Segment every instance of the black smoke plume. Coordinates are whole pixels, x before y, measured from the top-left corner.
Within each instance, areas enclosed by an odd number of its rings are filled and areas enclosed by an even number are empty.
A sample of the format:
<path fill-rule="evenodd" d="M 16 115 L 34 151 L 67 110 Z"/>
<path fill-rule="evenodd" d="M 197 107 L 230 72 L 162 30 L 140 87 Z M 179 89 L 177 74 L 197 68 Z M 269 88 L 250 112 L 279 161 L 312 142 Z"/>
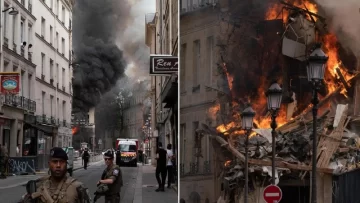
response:
<path fill-rule="evenodd" d="M 100 102 L 102 94 L 108 92 L 116 83 L 120 77 L 124 74 L 126 63 L 123 56 L 123 52 L 116 45 L 115 41 L 122 25 L 127 24 L 127 20 L 126 16 L 129 15 L 129 9 L 130 5 L 124 0 L 77 0 L 74 7 L 73 20 L 74 18 L 73 29 L 73 37 L 74 59 L 73 65 L 74 69 L 73 88 L 73 112 L 87 112 L 89 108 L 94 107 Z"/>

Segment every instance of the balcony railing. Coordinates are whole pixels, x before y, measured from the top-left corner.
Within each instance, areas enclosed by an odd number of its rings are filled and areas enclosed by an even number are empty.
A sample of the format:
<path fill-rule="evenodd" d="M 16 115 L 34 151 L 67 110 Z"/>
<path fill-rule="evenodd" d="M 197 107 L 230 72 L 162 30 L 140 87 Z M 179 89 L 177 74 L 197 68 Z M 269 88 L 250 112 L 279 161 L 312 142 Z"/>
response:
<path fill-rule="evenodd" d="M 36 110 L 36 102 L 25 97 L 16 95 L 8 94 L 4 96 L 4 104 L 10 106 L 25 110 L 31 112 L 35 112 Z"/>
<path fill-rule="evenodd" d="M 24 46 L 21 46 L 21 56 L 25 57 L 25 50 Z"/>
<path fill-rule="evenodd" d="M 9 47 L 8 42 L 9 42 L 8 38 L 4 37 L 4 46 L 8 48 Z"/>
<path fill-rule="evenodd" d="M 184 164 L 180 164 L 180 175 L 183 176 L 200 175 L 206 175 L 211 174 L 211 166 L 210 161 L 204 161 L 201 169 L 198 162 L 193 162 L 189 163 L 190 167 L 188 168 L 191 170 L 187 171 L 186 172 L 185 166 Z"/>
<path fill-rule="evenodd" d="M 31 14 L 32 12 L 32 4 L 30 3 L 28 3 L 28 9 Z"/>
<path fill-rule="evenodd" d="M 21 4 L 24 5 L 25 5 L 25 0 L 21 0 Z"/>
<path fill-rule="evenodd" d="M 28 52 L 28 59 L 31 63 L 32 61 L 32 52 Z"/>

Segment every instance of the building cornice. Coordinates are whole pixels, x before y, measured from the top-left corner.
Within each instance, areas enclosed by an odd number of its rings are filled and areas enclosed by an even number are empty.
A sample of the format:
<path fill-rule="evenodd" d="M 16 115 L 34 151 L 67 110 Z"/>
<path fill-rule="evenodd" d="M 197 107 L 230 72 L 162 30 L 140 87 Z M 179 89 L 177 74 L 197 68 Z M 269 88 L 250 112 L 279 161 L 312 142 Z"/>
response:
<path fill-rule="evenodd" d="M 18 54 L 12 50 L 7 47 L 3 45 L 3 50 L 7 53 L 8 53 L 13 56 L 25 63 L 30 66 L 34 68 L 36 68 L 36 65 L 28 60 L 22 56 Z"/>
<path fill-rule="evenodd" d="M 49 6 L 48 8 L 48 5 L 44 2 L 40 0 L 37 1 L 39 1 L 44 5 L 53 16 L 64 29 L 69 33 L 70 33 L 70 29 L 66 28 L 65 23 L 66 22 L 63 22 L 59 19 L 57 15 L 55 15 L 55 14 Z M 62 1 L 63 3 L 63 0 Z"/>
<path fill-rule="evenodd" d="M 15 2 L 19 7 L 23 8 L 21 9 L 24 10 L 35 22 L 37 20 L 35 16 L 27 9 L 26 8 L 25 6 L 18 1 L 12 1 Z"/>

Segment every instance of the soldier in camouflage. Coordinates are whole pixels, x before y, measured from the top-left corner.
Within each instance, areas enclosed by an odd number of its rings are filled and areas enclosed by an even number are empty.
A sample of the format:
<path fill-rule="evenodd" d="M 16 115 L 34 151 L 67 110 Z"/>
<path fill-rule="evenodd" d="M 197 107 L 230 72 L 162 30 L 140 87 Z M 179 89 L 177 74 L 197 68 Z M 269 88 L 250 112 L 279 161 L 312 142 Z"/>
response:
<path fill-rule="evenodd" d="M 41 203 L 90 203 L 91 201 L 89 193 L 82 183 L 71 177 L 67 176 L 67 163 L 68 157 L 65 151 L 61 148 L 55 147 L 50 151 L 49 168 L 51 175 L 41 178 L 35 181 L 31 181 L 30 180 L 26 188 L 33 188 L 32 192 L 28 190 L 28 194 L 24 195 L 23 199 L 20 203 L 30 203 L 34 202 Z M 28 186 L 33 182 L 36 182 L 34 187 Z"/>
<path fill-rule="evenodd" d="M 105 184 L 109 187 L 105 193 L 105 203 L 120 203 L 120 192 L 122 185 L 123 187 L 122 173 L 120 167 L 115 164 L 114 163 L 114 156 L 113 152 L 109 151 L 107 151 L 104 155 L 104 159 L 107 167 L 106 168 L 103 173 L 101 179 L 98 183 L 99 186 Z"/>

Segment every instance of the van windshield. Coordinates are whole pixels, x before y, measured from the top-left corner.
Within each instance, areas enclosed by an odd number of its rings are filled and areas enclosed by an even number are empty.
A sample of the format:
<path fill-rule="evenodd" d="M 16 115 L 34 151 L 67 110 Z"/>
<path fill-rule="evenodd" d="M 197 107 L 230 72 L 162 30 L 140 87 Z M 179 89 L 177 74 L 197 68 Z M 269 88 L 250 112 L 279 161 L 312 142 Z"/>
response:
<path fill-rule="evenodd" d="M 122 144 L 119 145 L 119 150 L 122 152 L 136 152 L 136 145 Z"/>

